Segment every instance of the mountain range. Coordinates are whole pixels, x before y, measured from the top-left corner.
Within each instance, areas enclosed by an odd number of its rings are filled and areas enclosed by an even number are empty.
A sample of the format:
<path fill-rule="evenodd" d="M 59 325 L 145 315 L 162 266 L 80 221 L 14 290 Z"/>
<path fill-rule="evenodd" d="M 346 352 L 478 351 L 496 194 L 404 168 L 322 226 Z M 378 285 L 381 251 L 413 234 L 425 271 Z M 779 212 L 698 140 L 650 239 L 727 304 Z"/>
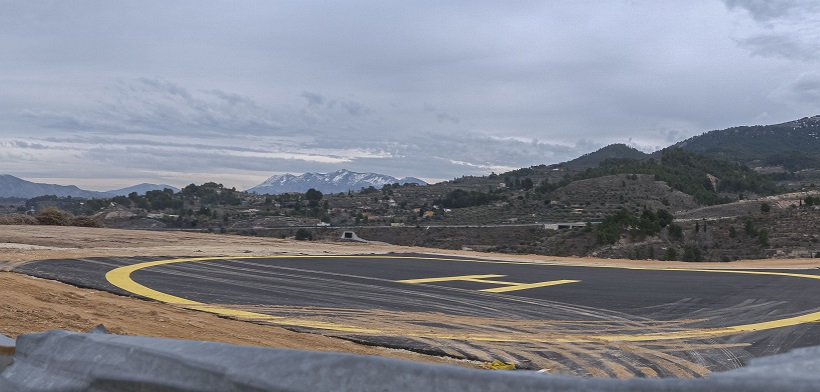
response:
<path fill-rule="evenodd" d="M 820 169 L 820 114 L 785 123 L 770 125 L 743 126 L 707 132 L 674 144 L 668 148 L 678 148 L 694 152 L 708 157 L 730 161 L 752 167 L 780 167 L 787 172 L 795 172 L 807 168 Z M 386 184 L 407 183 L 426 185 L 424 181 L 411 177 L 399 179 L 391 176 L 373 173 L 358 173 L 345 170 L 340 170 L 332 173 L 315 173 L 274 175 L 262 183 L 247 190 L 252 193 L 265 194 L 278 194 L 290 192 L 304 192 L 311 188 L 327 193 L 355 191 L 372 186 L 378 189 Z M 168 185 L 144 184 L 103 192 L 84 190 L 72 185 L 65 186 L 30 182 L 10 175 L 0 175 L 0 197 L 11 198 L 29 198 L 46 195 L 67 196 L 83 198 L 108 198 L 119 195 L 125 196 L 133 192 L 143 194 L 148 191 L 169 188 L 176 192 L 180 190 Z M 559 165 L 574 170 L 584 170 L 597 167 L 604 161 L 613 159 L 642 160 L 659 155 L 661 151 L 647 154 L 623 144 L 613 144 Z"/>
<path fill-rule="evenodd" d="M 144 183 L 124 188 L 105 192 L 117 196 L 126 196 L 133 192 L 136 192 L 141 195 L 146 193 L 149 191 L 169 189 L 173 190 L 175 193 L 180 191 L 180 189 L 169 185 L 163 184 L 157 184 Z"/>
<path fill-rule="evenodd" d="M 31 182 L 8 174 L 0 175 L 0 198 L 31 198 L 48 195 L 54 195 L 60 197 L 67 197 L 91 199 L 109 198 L 120 195 L 125 196 L 133 192 L 143 194 L 151 190 L 161 190 L 168 187 L 178 193 L 179 189 L 168 185 L 149 184 L 145 183 L 125 188 L 103 192 L 85 190 L 73 185 L 65 186 L 61 185 Z"/>
<path fill-rule="evenodd" d="M 332 173 L 306 173 L 298 176 L 290 174 L 274 175 L 262 183 L 246 191 L 250 193 L 265 194 L 278 194 L 292 192 L 304 192 L 312 188 L 325 193 L 333 193 L 355 191 L 372 186 L 379 189 L 384 185 L 397 183 L 401 184 L 410 183 L 421 185 L 427 185 L 427 183 L 417 178 L 407 177 L 400 179 L 387 175 L 372 173 L 359 173 L 346 170 L 340 170 Z"/>
<path fill-rule="evenodd" d="M 9 175 L 0 175 L 0 197 L 11 198 L 30 198 L 47 195 L 55 195 L 59 197 L 74 197 L 91 199 L 92 198 L 108 198 L 114 196 L 108 193 L 84 190 L 72 185 L 67 186 L 52 184 L 36 183 L 28 181 Z"/>
<path fill-rule="evenodd" d="M 685 140 L 671 146 L 681 148 L 703 155 L 735 162 L 755 167 L 764 166 L 783 166 L 786 170 L 793 171 L 808 168 L 820 168 L 820 114 L 785 123 L 769 125 L 743 126 L 711 131 Z"/>
<path fill-rule="evenodd" d="M 820 114 L 785 123 L 768 125 L 742 126 L 710 131 L 674 144 L 664 149 L 684 149 L 711 158 L 737 163 L 753 168 L 780 166 L 786 171 L 793 172 L 809 168 L 820 169 Z M 662 150 L 649 154 L 623 144 L 612 144 L 569 161 L 559 164 L 573 170 L 583 170 L 597 167 L 603 162 L 609 159 L 622 160 L 643 160 L 653 157 L 660 157 Z"/>
<path fill-rule="evenodd" d="M 580 170 L 598 167 L 604 160 L 611 159 L 629 159 L 642 160 L 650 155 L 624 144 L 613 144 L 604 147 L 594 152 L 588 153 L 570 161 L 563 163 L 562 165 L 575 170 Z"/>

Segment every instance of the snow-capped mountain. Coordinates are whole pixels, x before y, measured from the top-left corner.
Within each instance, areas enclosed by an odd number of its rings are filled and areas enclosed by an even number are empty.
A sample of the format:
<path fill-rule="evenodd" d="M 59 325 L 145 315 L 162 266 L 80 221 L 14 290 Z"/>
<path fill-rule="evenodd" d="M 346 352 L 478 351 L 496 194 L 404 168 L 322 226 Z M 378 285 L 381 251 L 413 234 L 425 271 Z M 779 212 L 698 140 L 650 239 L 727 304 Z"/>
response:
<path fill-rule="evenodd" d="M 400 179 L 386 175 L 371 173 L 358 173 L 345 170 L 325 174 L 321 173 L 306 173 L 298 176 L 290 174 L 274 175 L 262 183 L 247 190 L 247 192 L 261 194 L 278 194 L 290 192 L 305 192 L 312 188 L 325 193 L 333 193 L 355 191 L 372 186 L 378 189 L 387 184 L 400 183 L 398 184 L 413 183 L 426 186 L 427 183 L 417 178 L 407 177 Z"/>

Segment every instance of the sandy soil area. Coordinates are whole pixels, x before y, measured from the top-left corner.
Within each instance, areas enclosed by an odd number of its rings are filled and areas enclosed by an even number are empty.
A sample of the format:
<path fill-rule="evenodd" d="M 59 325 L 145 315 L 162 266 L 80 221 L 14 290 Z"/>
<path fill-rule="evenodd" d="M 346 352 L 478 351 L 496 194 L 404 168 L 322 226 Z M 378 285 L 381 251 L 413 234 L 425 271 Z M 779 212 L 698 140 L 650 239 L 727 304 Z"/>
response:
<path fill-rule="evenodd" d="M 477 364 L 444 358 L 432 357 L 404 351 L 364 346 L 338 339 L 310 334 L 292 332 L 281 328 L 225 319 L 210 314 L 177 308 L 169 305 L 129 298 L 7 272 L 0 273 L 0 333 L 12 337 L 22 334 L 54 329 L 87 331 L 99 324 L 103 324 L 113 333 L 214 341 L 237 344 L 378 355 L 420 361 L 443 362 L 472 366 Z M 197 233 L 140 231 L 90 228 L 31 226 L 0 226 L 0 271 L 8 271 L 16 265 L 34 260 L 118 256 L 210 256 L 316 254 L 379 254 L 391 252 L 427 253 L 510 260 L 530 260 L 559 264 L 667 268 L 769 269 L 803 269 L 820 268 L 820 259 L 754 260 L 725 263 L 692 263 L 529 256 L 517 256 L 357 243 L 324 243 Z"/>

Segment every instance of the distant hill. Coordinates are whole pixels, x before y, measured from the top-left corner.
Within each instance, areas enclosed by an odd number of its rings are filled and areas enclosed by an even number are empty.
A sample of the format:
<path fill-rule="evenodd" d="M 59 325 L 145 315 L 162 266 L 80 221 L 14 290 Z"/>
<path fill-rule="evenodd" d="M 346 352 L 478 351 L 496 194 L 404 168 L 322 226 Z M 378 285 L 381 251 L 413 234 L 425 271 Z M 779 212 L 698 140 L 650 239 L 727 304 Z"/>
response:
<path fill-rule="evenodd" d="M 774 166 L 781 165 L 789 171 L 794 171 L 807 168 L 820 168 L 820 115 L 780 124 L 770 125 L 743 126 L 711 131 L 680 142 L 673 146 L 711 157 L 728 160 L 753 166 Z"/>
<path fill-rule="evenodd" d="M 647 158 L 649 155 L 636 149 L 623 144 L 613 144 L 602 148 L 594 152 L 588 153 L 570 161 L 563 163 L 562 165 L 574 170 L 580 170 L 597 167 L 604 161 L 608 159 L 628 159 L 639 160 Z"/>
<path fill-rule="evenodd" d="M 422 185 L 428 185 L 424 181 L 411 177 L 407 177 L 400 179 L 386 175 L 371 173 L 358 173 L 345 170 L 341 170 L 331 173 L 306 173 L 298 176 L 290 174 L 274 175 L 262 183 L 247 190 L 246 192 L 262 194 L 278 194 L 290 192 L 305 192 L 312 188 L 325 193 L 333 193 L 355 191 L 371 186 L 379 188 L 387 184 L 400 183 L 398 184 L 412 183 Z"/>
<path fill-rule="evenodd" d="M 68 186 L 30 182 L 10 175 L 0 175 L 0 197 L 4 197 L 8 198 L 12 197 L 25 198 L 30 198 L 47 195 L 55 195 L 59 197 L 73 197 L 90 199 L 95 198 L 111 198 L 113 195 L 109 193 L 84 190 L 72 185 Z"/>
<path fill-rule="evenodd" d="M 576 174 L 572 179 L 553 185 L 559 187 L 567 185 L 573 181 L 603 177 L 615 174 L 650 174 L 657 180 L 665 182 L 672 188 L 694 197 L 697 202 L 704 205 L 727 203 L 733 201 L 726 194 L 738 195 L 738 193 L 749 192 L 761 195 L 776 194 L 779 190 L 773 181 L 757 173 L 748 167 L 737 163 L 712 158 L 678 148 L 671 147 L 660 151 L 651 158 L 641 161 L 634 160 L 614 161 L 606 161 L 599 167 Z"/>
<path fill-rule="evenodd" d="M 137 192 L 137 194 L 142 195 L 149 191 L 156 190 L 172 189 L 175 193 L 181 190 L 177 188 L 169 185 L 161 184 L 157 184 L 143 183 L 136 185 L 120 189 L 107 191 L 106 193 L 112 194 L 116 196 L 126 196 L 133 192 Z"/>

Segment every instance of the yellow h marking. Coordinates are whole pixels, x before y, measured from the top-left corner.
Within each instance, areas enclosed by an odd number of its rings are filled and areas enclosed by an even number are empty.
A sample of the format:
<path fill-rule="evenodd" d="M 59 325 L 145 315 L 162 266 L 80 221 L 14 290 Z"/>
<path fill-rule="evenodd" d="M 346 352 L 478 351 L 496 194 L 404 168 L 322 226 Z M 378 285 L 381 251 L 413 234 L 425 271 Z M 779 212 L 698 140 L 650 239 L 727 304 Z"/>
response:
<path fill-rule="evenodd" d="M 487 275 L 471 275 L 431 278 L 401 280 L 397 282 L 414 284 L 453 281 L 465 281 L 501 285 L 506 287 L 501 287 L 479 290 L 485 292 L 500 293 L 541 287 L 580 282 L 580 280 L 564 280 L 548 281 L 532 283 L 522 283 L 493 280 L 487 278 L 494 278 L 503 277 L 507 275 L 497 275 L 489 274 Z"/>
<path fill-rule="evenodd" d="M 520 290 L 542 287 L 549 286 L 564 284 L 569 283 L 576 283 L 581 281 L 579 280 L 558 280 L 554 281 L 547 281 L 527 284 L 523 283 L 514 283 L 507 287 L 503 287 L 487 289 L 480 290 L 480 291 L 487 292 L 497 293 Z"/>
<path fill-rule="evenodd" d="M 397 282 L 414 284 L 423 283 L 439 282 L 452 281 L 482 281 L 479 279 L 488 278 L 503 277 L 507 275 L 467 275 L 463 276 L 455 276 L 449 277 L 429 278 L 417 279 L 401 280 Z"/>

